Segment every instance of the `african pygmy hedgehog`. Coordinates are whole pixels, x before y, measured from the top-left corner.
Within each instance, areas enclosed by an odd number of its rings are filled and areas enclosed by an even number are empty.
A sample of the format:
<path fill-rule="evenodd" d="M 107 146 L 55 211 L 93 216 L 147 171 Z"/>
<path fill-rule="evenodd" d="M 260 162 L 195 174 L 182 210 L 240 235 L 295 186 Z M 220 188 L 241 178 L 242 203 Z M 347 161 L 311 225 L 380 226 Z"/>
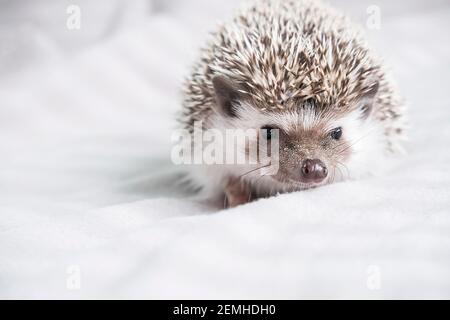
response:
<path fill-rule="evenodd" d="M 277 132 L 279 151 L 276 159 L 279 163 L 278 171 L 272 174 L 261 174 L 265 159 L 259 158 L 256 165 L 203 164 L 193 171 L 193 178 L 211 192 L 226 195 L 227 206 L 235 206 L 256 198 L 315 187 L 350 178 L 356 178 L 376 172 L 387 156 L 399 150 L 399 143 L 404 134 L 403 107 L 380 62 L 368 48 L 359 28 L 349 21 L 347 17 L 321 2 L 296 0 L 262 0 L 245 5 L 232 20 L 221 25 L 207 45 L 186 82 L 181 124 L 193 135 L 195 122 L 201 122 L 202 129 L 265 129 L 263 138 L 270 141 Z M 232 146 L 247 154 L 249 144 L 257 143 L 257 139 Z M 222 146 L 226 152 L 230 146 Z"/>

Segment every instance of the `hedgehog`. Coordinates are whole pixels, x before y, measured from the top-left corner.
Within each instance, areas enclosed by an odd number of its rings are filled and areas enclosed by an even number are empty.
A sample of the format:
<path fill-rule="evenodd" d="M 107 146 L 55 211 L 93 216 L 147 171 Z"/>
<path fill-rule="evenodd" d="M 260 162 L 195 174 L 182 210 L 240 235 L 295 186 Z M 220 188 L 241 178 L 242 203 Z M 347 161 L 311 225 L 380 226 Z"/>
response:
<path fill-rule="evenodd" d="M 257 137 L 227 145 L 222 141 L 211 142 L 226 153 L 231 147 L 248 156 L 249 146 L 265 142 L 270 143 L 276 139 L 275 147 L 265 156 L 259 156 L 252 163 L 238 164 L 209 163 L 193 166 L 189 176 L 208 196 L 223 199 L 226 207 L 233 207 L 260 198 L 318 187 L 336 182 L 377 174 L 393 156 L 400 152 L 405 133 L 404 106 L 380 59 L 370 50 L 364 38 L 362 28 L 350 21 L 348 17 L 322 2 L 303 0 L 263 0 L 246 3 L 232 19 L 221 24 L 201 52 L 201 56 L 185 82 L 183 104 L 180 120 L 181 125 L 192 137 L 191 146 L 203 152 L 206 146 L 196 148 L 195 137 L 210 129 L 223 133 L 227 130 L 254 129 L 261 133 Z M 276 170 L 264 170 L 276 163 Z"/>

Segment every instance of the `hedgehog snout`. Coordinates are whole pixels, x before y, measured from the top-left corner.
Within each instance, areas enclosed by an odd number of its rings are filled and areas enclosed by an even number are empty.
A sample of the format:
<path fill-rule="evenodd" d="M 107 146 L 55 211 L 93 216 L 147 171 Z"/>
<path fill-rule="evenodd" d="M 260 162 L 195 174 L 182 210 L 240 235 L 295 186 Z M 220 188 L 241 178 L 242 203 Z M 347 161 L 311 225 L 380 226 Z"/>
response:
<path fill-rule="evenodd" d="M 302 162 L 300 170 L 300 180 L 305 183 L 318 183 L 322 181 L 326 178 L 328 173 L 328 169 L 322 161 L 318 159 L 307 159 Z"/>

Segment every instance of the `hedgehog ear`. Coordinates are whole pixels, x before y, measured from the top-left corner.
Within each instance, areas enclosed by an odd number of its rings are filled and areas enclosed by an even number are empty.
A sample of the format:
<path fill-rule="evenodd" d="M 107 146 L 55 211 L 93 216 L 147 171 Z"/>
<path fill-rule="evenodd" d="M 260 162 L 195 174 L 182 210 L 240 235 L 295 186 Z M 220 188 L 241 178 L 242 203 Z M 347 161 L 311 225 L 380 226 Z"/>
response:
<path fill-rule="evenodd" d="M 216 103 L 219 110 L 218 111 L 227 116 L 232 117 L 237 117 L 237 113 L 236 106 L 242 98 L 242 94 L 239 90 L 241 89 L 237 85 L 227 78 L 223 76 L 215 76 L 212 80 L 213 86 L 215 91 L 216 99 Z"/>
<path fill-rule="evenodd" d="M 364 95 L 360 100 L 359 103 L 362 114 L 362 117 L 364 120 L 368 118 L 372 112 L 376 94 L 377 94 L 379 87 L 379 83 L 375 82 Z"/>

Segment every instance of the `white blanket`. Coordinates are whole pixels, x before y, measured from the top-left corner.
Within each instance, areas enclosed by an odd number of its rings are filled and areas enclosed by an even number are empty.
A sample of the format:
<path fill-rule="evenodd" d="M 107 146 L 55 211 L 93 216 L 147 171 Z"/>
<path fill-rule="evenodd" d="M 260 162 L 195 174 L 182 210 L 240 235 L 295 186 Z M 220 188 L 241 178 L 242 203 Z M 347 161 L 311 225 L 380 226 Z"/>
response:
<path fill-rule="evenodd" d="M 450 7 L 446 1 L 400 2 L 381 1 L 381 30 L 367 30 L 371 43 L 392 68 L 403 96 L 409 101 L 410 141 L 407 146 L 408 155 L 384 176 L 332 185 L 314 190 L 283 195 L 225 211 L 197 202 L 176 187 L 178 177 L 169 161 L 171 131 L 175 126 L 174 116 L 180 108 L 179 87 L 208 31 L 214 28 L 216 18 L 225 19 L 238 1 L 94 1 L 75 1 L 81 8 L 81 30 L 66 29 L 66 2 L 42 1 L 1 2 L 0 23 L 0 298 L 450 298 L 450 104 L 449 100 L 450 68 Z M 365 24 L 366 9 L 373 2 L 343 1 L 334 4 Z"/>

